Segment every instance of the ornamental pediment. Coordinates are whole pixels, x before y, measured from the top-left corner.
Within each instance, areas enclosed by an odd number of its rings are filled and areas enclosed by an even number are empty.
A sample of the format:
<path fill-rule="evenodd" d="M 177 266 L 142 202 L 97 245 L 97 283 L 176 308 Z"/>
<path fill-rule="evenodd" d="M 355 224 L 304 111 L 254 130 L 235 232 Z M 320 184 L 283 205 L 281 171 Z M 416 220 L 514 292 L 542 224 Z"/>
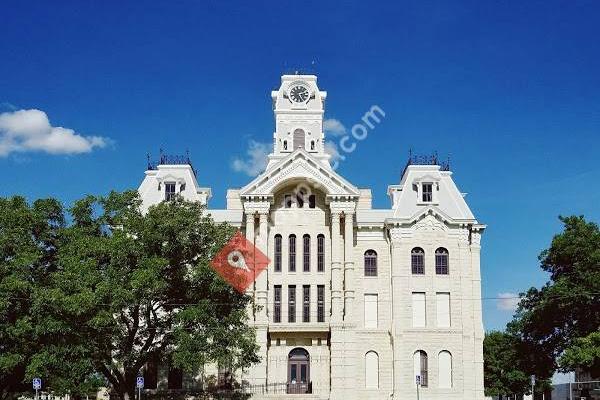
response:
<path fill-rule="evenodd" d="M 245 197 L 259 197 L 272 196 L 280 187 L 294 182 L 305 183 L 317 189 L 321 190 L 329 196 L 342 197 L 358 197 L 360 194 L 359 190 L 338 174 L 330 167 L 323 164 L 322 161 L 316 159 L 302 149 L 298 149 L 257 177 L 240 191 L 240 196 Z"/>

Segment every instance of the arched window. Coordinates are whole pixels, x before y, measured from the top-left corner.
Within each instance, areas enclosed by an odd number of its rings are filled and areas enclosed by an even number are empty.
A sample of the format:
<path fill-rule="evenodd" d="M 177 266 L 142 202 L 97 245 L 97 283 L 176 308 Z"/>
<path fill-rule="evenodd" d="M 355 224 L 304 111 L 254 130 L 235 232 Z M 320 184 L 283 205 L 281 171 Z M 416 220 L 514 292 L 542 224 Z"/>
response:
<path fill-rule="evenodd" d="M 421 275 L 425 273 L 425 253 L 423 249 L 418 247 L 412 249 L 411 254 L 411 260 L 412 274 L 421 274 Z"/>
<path fill-rule="evenodd" d="M 441 351 L 438 356 L 438 380 L 440 388 L 452 388 L 452 356 L 450 352 L 446 351 Z"/>
<path fill-rule="evenodd" d="M 303 237 L 303 271 L 305 272 L 309 272 L 310 270 L 310 248 L 311 244 L 310 235 L 306 234 Z"/>
<path fill-rule="evenodd" d="M 368 351 L 365 356 L 365 389 L 379 389 L 379 357 L 377 353 L 373 351 Z"/>
<path fill-rule="evenodd" d="M 278 234 L 277 234 L 274 239 L 274 268 L 275 272 L 281 272 L 282 258 L 282 236 Z"/>
<path fill-rule="evenodd" d="M 438 248 L 435 252 L 435 256 L 436 274 L 443 275 L 449 275 L 449 254 L 447 249 L 443 248 Z"/>
<path fill-rule="evenodd" d="M 304 149 L 305 147 L 305 134 L 304 130 L 300 129 L 296 129 L 293 134 L 293 136 L 294 150 L 300 148 Z"/>
<path fill-rule="evenodd" d="M 367 276 L 377 276 L 377 253 L 373 250 L 367 250 L 364 254 L 364 275 Z"/>
<path fill-rule="evenodd" d="M 319 234 L 317 238 L 318 241 L 317 246 L 317 271 L 320 272 L 324 272 L 325 266 L 325 237 L 323 234 Z"/>
<path fill-rule="evenodd" d="M 314 151 L 315 149 L 315 141 L 313 141 L 315 140 L 311 141 L 311 150 Z"/>
<path fill-rule="evenodd" d="M 428 357 L 426 352 L 419 350 L 414 353 L 413 362 L 414 360 L 414 375 L 420 377 L 421 386 L 426 387 L 428 386 Z"/>
<path fill-rule="evenodd" d="M 310 387 L 310 357 L 308 352 L 304 349 L 300 348 L 296 348 L 289 353 L 288 358 L 288 371 L 287 394 L 305 394 L 309 393 Z"/>
<path fill-rule="evenodd" d="M 296 270 L 296 235 L 293 234 L 289 236 L 289 271 L 291 272 L 295 272 Z"/>

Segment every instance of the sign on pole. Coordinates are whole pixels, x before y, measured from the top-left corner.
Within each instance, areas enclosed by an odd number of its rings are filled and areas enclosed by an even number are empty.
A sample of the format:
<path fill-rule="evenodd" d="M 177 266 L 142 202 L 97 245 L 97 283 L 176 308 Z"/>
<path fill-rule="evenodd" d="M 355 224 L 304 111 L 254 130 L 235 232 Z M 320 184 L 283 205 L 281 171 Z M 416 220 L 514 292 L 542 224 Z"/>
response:
<path fill-rule="evenodd" d="M 33 381 L 33 389 L 36 390 L 40 390 L 42 386 L 42 382 L 41 378 L 34 378 Z"/>
<path fill-rule="evenodd" d="M 144 388 L 144 377 L 142 376 L 138 376 L 136 382 L 136 386 L 139 390 L 140 389 Z"/>
<path fill-rule="evenodd" d="M 421 377 L 420 375 L 416 375 L 416 385 L 420 385 L 421 383 Z"/>

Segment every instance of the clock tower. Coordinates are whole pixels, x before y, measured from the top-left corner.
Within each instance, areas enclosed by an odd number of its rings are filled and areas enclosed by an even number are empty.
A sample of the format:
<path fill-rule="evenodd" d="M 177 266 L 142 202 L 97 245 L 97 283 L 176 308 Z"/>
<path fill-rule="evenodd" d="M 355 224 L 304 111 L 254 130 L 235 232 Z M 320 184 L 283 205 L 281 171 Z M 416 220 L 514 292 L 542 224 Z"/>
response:
<path fill-rule="evenodd" d="M 313 75 L 283 75 L 281 79 L 281 85 L 279 89 L 271 93 L 275 118 L 274 147 L 273 153 L 269 157 L 269 166 L 280 160 L 297 149 L 301 148 L 315 157 L 329 168 L 329 155 L 325 153 L 324 148 L 325 139 L 323 129 L 324 104 L 327 95 L 327 91 L 320 91 L 317 85 L 317 77 Z"/>

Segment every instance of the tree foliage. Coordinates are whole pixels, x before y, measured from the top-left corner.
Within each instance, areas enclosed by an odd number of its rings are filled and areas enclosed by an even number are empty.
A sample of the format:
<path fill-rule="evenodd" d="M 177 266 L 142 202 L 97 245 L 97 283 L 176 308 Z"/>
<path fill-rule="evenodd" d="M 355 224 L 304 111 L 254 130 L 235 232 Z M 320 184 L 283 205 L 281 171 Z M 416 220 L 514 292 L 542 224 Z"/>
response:
<path fill-rule="evenodd" d="M 543 270 L 550 274 L 550 281 L 540 289 L 532 288 L 525 294 L 519 305 L 515 318 L 509 325 L 510 332 L 519 336 L 527 347 L 532 373 L 548 379 L 558 367 L 558 359 L 563 353 L 577 344 L 578 340 L 600 330 L 600 231 L 597 225 L 580 217 L 560 217 L 565 229 L 553 238 L 550 248 L 542 252 L 539 258 Z M 571 368 L 564 364 L 563 370 Z"/>
<path fill-rule="evenodd" d="M 528 369 L 523 364 L 520 343 L 518 338 L 505 332 L 492 331 L 486 334 L 484 341 L 484 368 L 485 390 L 487 396 L 500 396 L 512 394 L 525 393 L 529 392 L 529 375 L 525 371 Z"/>
<path fill-rule="evenodd" d="M 246 308 L 250 299 L 234 290 L 213 271 L 209 264 L 212 257 L 232 235 L 233 229 L 226 225 L 215 225 L 202 206 L 179 199 L 154 206 L 146 213 L 140 212 L 140 200 L 136 192 L 113 193 L 105 197 L 89 196 L 76 202 L 70 210 L 67 225 L 59 203 L 53 200 L 38 201 L 31 208 L 20 198 L 3 200 L 0 218 L 2 263 L 0 267 L 2 291 L 0 298 L 2 356 L 0 360 L 0 373 L 13 374 L 15 383 L 36 375 L 45 378 L 54 390 L 61 392 L 84 393 L 105 380 L 121 399 L 132 398 L 135 392 L 135 380 L 146 363 L 153 361 L 168 363 L 188 371 L 196 371 L 205 363 L 225 360 L 240 369 L 258 361 L 254 333 L 247 323 Z M 24 339 L 37 344 L 28 350 Z"/>

